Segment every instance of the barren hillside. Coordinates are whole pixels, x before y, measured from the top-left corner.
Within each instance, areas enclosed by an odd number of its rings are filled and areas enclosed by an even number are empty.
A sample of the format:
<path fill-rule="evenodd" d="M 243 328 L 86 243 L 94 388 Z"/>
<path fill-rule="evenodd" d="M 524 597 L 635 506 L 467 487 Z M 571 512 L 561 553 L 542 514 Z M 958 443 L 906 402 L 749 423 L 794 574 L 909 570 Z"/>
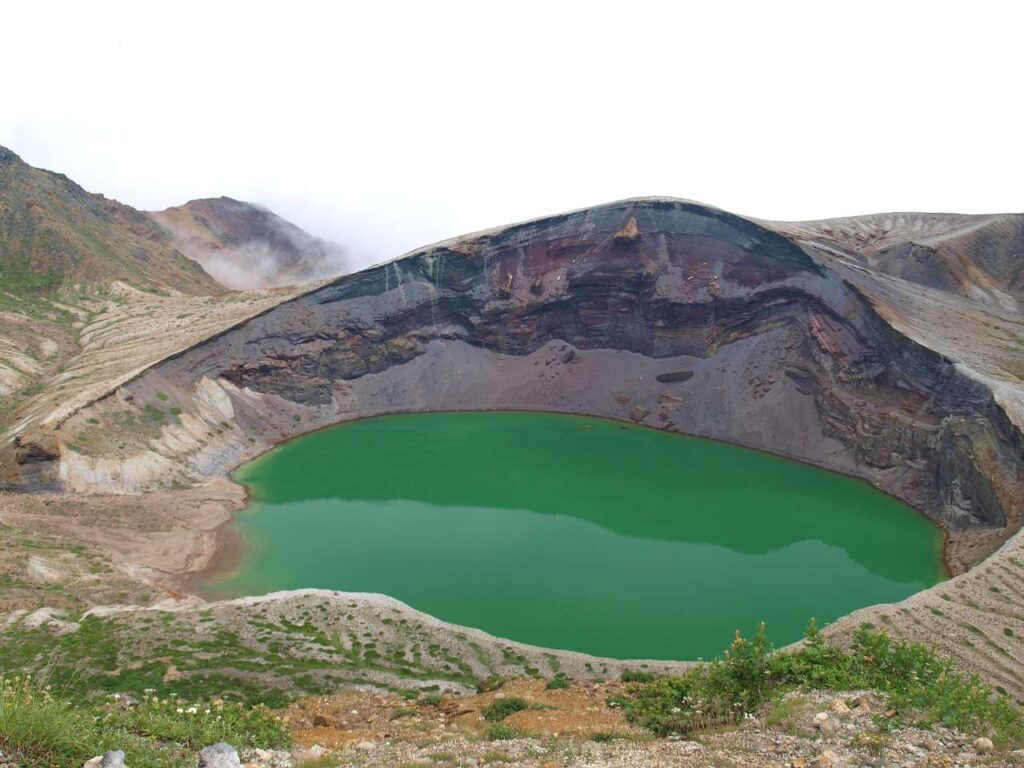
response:
<path fill-rule="evenodd" d="M 180 252 L 198 263 L 223 286 L 238 290 L 275 287 L 305 283 L 326 277 L 333 277 L 347 271 L 344 250 L 338 245 L 312 236 L 265 208 L 225 197 L 193 201 L 149 215 L 169 233 Z"/>

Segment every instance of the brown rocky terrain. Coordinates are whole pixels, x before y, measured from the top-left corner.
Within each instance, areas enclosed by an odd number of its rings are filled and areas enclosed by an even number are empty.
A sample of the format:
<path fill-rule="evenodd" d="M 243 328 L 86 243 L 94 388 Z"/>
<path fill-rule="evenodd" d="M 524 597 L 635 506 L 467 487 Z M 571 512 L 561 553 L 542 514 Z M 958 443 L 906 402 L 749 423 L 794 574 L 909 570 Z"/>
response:
<path fill-rule="evenodd" d="M 740 726 L 687 739 L 658 740 L 627 722 L 620 709 L 608 705 L 626 686 L 619 683 L 575 683 L 565 690 L 547 690 L 543 681 L 520 679 L 508 682 L 499 691 L 432 704 L 410 702 L 394 695 L 352 692 L 336 696 L 305 699 L 294 704 L 284 713 L 299 742 L 292 755 L 281 753 L 246 754 L 259 766 L 295 762 L 319 754 L 337 766 L 463 766 L 514 765 L 526 768 L 561 768 L 565 766 L 643 767 L 780 766 L 827 768 L 831 766 L 864 766 L 1021 765 L 1024 755 L 980 753 L 971 736 L 948 729 L 903 728 L 888 732 L 871 720 L 885 712 L 885 703 L 865 691 L 841 694 L 791 693 Z M 496 741 L 488 738 L 489 724 L 481 714 L 486 706 L 507 697 L 520 697 L 531 706 L 503 720 L 517 738 Z"/>
<path fill-rule="evenodd" d="M 143 213 L 101 195 L 90 193 L 62 174 L 31 167 L 11 151 L 0 146 L 0 285 L 41 289 L 61 287 L 104 288 L 116 280 L 143 290 L 172 291 L 189 294 L 213 294 L 224 290 L 202 268 L 179 253 L 164 230 Z"/>
<path fill-rule="evenodd" d="M 1019 313 L 1024 299 L 1024 214 L 975 215 L 895 213 L 807 222 L 775 224 L 824 259 L 832 255 L 862 266 L 872 271 L 967 298 L 997 308 Z"/>
<path fill-rule="evenodd" d="M 89 193 L 62 175 L 29 166 L 8 149 L 0 148 L 0 488 L 8 481 L 19 456 L 31 463 L 57 449 L 54 434 L 67 415 L 169 354 L 180 351 L 300 292 L 296 287 L 230 293 L 192 260 L 193 241 L 177 236 L 148 215 L 97 194 Z M 319 240 L 268 212 L 252 205 L 221 199 L 195 202 L 163 213 L 173 221 L 176 214 L 191 216 L 204 247 L 226 251 L 243 248 L 260 255 L 265 283 L 284 284 L 306 279 L 329 260 L 339 266 L 338 247 Z M 33 473 L 18 473 L 23 483 Z"/>

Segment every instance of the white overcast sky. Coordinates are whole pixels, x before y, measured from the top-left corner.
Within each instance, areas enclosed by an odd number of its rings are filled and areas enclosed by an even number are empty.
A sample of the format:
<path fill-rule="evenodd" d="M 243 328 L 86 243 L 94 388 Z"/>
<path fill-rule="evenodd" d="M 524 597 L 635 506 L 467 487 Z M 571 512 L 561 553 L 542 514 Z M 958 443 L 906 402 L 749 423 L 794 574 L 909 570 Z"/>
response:
<path fill-rule="evenodd" d="M 34 165 L 62 171 L 89 189 L 149 210 L 222 194 L 264 204 L 312 232 L 348 245 L 360 266 L 459 233 L 631 196 L 653 194 L 686 197 L 762 218 L 801 219 L 891 210 L 1024 211 L 1024 14 L 1015 2 L 636 2 L 340 2 L 49 2 L 6 3 L 0 18 L 0 141 Z"/>

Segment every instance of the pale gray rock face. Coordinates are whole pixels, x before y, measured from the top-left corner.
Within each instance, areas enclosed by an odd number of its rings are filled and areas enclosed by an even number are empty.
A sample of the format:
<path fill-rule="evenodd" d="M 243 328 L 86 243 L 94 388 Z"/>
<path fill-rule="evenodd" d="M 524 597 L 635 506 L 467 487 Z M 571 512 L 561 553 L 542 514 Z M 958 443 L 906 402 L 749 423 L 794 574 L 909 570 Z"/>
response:
<path fill-rule="evenodd" d="M 198 761 L 197 768 L 238 768 L 241 764 L 239 756 L 236 750 L 226 742 L 222 742 L 205 748 L 200 752 Z"/>

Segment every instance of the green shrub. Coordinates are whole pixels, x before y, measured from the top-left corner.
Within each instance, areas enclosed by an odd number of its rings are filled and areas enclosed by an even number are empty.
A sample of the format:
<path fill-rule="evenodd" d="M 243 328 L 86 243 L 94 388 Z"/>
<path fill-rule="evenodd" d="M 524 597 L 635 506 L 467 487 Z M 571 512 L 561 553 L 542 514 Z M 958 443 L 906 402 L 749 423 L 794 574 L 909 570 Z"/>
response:
<path fill-rule="evenodd" d="M 571 681 L 565 673 L 559 672 L 547 683 L 546 688 L 550 690 L 563 689 L 567 689 L 571 686 Z"/>
<path fill-rule="evenodd" d="M 485 719 L 491 722 L 498 722 L 515 713 L 529 708 L 529 703 L 518 697 L 507 697 L 509 698 L 497 699 L 489 705 L 483 708 L 482 713 Z"/>
<path fill-rule="evenodd" d="M 483 680 L 478 681 L 476 688 L 477 693 L 485 693 L 494 691 L 500 689 L 506 681 L 504 677 L 495 674 Z"/>
<path fill-rule="evenodd" d="M 651 682 L 655 679 L 655 675 L 649 672 L 639 670 L 627 669 L 620 674 L 620 681 L 626 683 L 647 683 Z"/>

